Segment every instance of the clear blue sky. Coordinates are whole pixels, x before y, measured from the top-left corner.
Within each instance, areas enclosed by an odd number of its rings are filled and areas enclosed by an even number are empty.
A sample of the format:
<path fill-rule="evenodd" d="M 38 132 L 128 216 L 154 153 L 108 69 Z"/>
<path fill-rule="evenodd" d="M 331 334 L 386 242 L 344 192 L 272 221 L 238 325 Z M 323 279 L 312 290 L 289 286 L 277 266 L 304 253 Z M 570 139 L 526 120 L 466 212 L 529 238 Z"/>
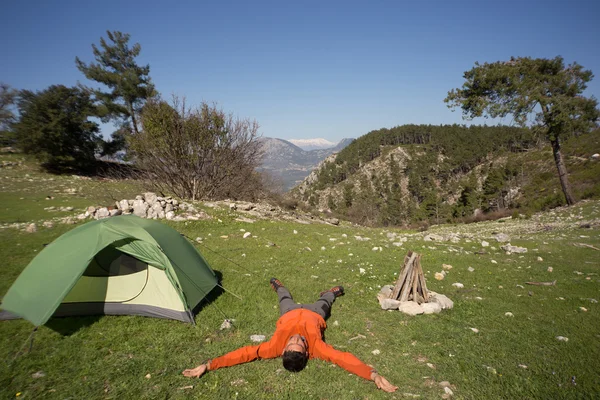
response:
<path fill-rule="evenodd" d="M 320 1 L 114 1 L 32 1 L 22 0 L 3 3 L 0 30 L 0 80 L 18 89 L 41 90 L 52 84 L 90 84 L 77 69 L 74 62 L 76 55 L 86 62 L 92 61 L 91 43 L 97 43 L 108 29 L 131 33 L 132 41 L 142 44 L 141 64 L 150 64 L 152 80 L 165 99 L 174 94 L 187 97 L 188 104 L 197 105 L 202 101 L 216 102 L 221 108 L 238 116 L 258 120 L 263 136 L 288 139 L 325 138 L 332 141 L 360 136 L 372 130 L 410 123 L 431 124 L 462 123 L 460 111 L 451 112 L 442 101 L 448 91 L 463 84 L 462 74 L 477 62 L 491 62 L 521 56 L 552 58 L 561 54 L 567 63 L 575 61 L 597 74 L 585 93 L 600 98 L 600 1 L 521 0 L 517 1 Z M 110 134 L 110 127 L 104 126 L 104 134 Z"/>

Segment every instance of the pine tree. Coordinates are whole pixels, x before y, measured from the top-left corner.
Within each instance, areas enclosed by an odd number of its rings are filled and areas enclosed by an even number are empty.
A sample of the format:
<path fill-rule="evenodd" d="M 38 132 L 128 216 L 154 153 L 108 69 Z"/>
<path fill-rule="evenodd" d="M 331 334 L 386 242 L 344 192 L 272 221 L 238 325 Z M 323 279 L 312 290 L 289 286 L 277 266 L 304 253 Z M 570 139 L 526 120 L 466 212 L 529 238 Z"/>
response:
<path fill-rule="evenodd" d="M 89 79 L 105 85 L 109 90 L 105 91 L 98 89 L 93 91 L 101 105 L 100 110 L 103 121 L 114 120 L 120 121 L 121 127 L 128 126 L 130 131 L 135 134 L 139 134 L 139 113 L 146 100 L 153 97 L 157 94 L 149 76 L 150 66 L 139 66 L 136 61 L 141 51 L 141 45 L 137 42 L 130 48 L 129 43 L 130 35 L 117 31 L 107 31 L 108 41 L 100 37 L 100 48 L 92 44 L 93 52 L 96 62 L 86 64 L 76 56 L 76 64 L 79 70 Z"/>

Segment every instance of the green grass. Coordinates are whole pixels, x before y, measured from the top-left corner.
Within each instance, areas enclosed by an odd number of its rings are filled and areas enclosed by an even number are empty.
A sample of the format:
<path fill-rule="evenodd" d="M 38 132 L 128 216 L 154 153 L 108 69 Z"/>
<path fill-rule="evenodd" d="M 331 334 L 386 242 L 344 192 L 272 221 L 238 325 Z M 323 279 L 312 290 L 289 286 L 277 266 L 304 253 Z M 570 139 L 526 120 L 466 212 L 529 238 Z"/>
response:
<path fill-rule="evenodd" d="M 216 271 L 223 275 L 222 285 L 233 294 L 223 293 L 198 313 L 195 327 L 181 322 L 140 317 L 108 316 L 53 319 L 37 331 L 30 353 L 27 340 L 33 327 L 22 320 L 0 321 L 0 398 L 51 399 L 179 399 L 187 398 L 212 399 L 404 399 L 416 395 L 424 399 L 439 399 L 444 393 L 438 382 L 450 381 L 455 399 L 545 399 L 598 398 L 600 394 L 600 307 L 589 299 L 600 300 L 600 251 L 572 244 L 582 243 L 600 248 L 600 202 L 592 201 L 527 219 L 496 221 L 465 225 L 432 227 L 431 233 L 460 232 L 463 236 L 459 243 L 423 242 L 421 233 L 348 226 L 309 225 L 276 221 L 258 221 L 253 224 L 234 221 L 237 214 L 227 209 L 203 208 L 215 218 L 205 221 L 168 223 L 186 236 L 204 238 L 203 245 L 195 244 Z M 267 283 L 272 275 L 281 279 L 299 302 L 312 302 L 320 291 L 341 283 L 347 294 L 335 302 L 325 340 L 341 350 L 353 352 L 400 388 L 394 395 L 378 391 L 373 384 L 322 361 L 312 360 L 305 371 L 295 374 L 284 371 L 280 360 L 264 360 L 211 372 L 198 380 L 185 379 L 180 371 L 247 344 L 251 334 L 271 335 L 278 316 L 276 297 Z M 79 196 L 52 192 L 62 184 L 69 187 L 77 178 L 44 175 L 27 163 L 9 170 L 2 170 L 0 249 L 1 265 L 0 295 L 4 293 L 28 262 L 48 243 L 74 226 L 59 224 L 31 234 L 7 226 L 14 223 L 40 222 L 57 216 L 42 209 L 52 200 L 43 200 L 48 193 L 56 193 L 54 201 L 81 209 L 116 198 L 129 198 L 142 190 L 122 182 L 81 180 Z M 420 253 L 429 288 L 454 300 L 454 308 L 435 315 L 407 316 L 396 311 L 382 311 L 375 298 L 380 286 L 393 283 L 408 248 Z M 527 254 L 505 254 L 491 238 L 492 232 L 509 232 L 512 244 L 529 248 Z M 402 248 L 392 246 L 385 233 L 393 231 L 409 238 Z M 454 266 L 442 282 L 432 278 L 444 263 Z M 232 330 L 218 330 L 225 317 L 236 319 Z M 557 286 L 529 286 L 526 281 L 555 281 Z M 482 240 L 491 242 L 486 254 L 477 255 Z M 592 229 L 578 228 L 580 221 L 597 221 Z M 355 235 L 369 237 L 370 241 L 357 241 Z M 31 376 L 40 370 L 46 375 L 37 379 Z M 464 283 L 464 289 L 452 287 L 453 282 Z M 556 336 L 569 337 L 569 342 L 557 341 Z M 243 229 L 254 236 L 243 240 Z M 28 172 L 33 182 L 20 178 Z"/>

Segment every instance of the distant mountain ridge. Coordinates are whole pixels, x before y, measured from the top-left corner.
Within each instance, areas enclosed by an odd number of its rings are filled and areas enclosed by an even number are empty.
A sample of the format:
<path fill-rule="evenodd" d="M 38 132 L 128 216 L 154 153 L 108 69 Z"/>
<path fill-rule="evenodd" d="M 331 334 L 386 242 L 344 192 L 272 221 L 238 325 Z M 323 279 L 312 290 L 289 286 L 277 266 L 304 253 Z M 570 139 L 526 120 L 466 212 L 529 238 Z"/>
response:
<path fill-rule="evenodd" d="M 331 148 L 336 147 L 337 144 L 322 138 L 317 138 L 315 139 L 293 139 L 287 140 L 291 143 L 299 147 L 303 150 L 308 151 Z"/>
<path fill-rule="evenodd" d="M 290 141 L 283 139 L 264 137 L 258 139 L 261 144 L 262 150 L 264 154 L 263 160 L 259 171 L 265 171 L 275 178 L 280 180 L 285 191 L 290 189 L 303 181 L 311 172 L 315 168 L 328 156 L 341 150 L 354 141 L 354 139 L 348 138 L 342 140 L 335 146 L 324 149 L 304 150 Z"/>

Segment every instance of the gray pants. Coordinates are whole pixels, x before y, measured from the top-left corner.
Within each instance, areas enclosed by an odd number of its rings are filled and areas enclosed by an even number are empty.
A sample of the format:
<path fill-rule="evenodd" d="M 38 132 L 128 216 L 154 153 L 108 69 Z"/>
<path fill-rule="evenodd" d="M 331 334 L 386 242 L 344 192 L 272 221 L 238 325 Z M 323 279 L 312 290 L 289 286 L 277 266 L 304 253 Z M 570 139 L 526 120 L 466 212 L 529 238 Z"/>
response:
<path fill-rule="evenodd" d="M 306 309 L 314 312 L 326 319 L 330 316 L 331 307 L 335 299 L 335 294 L 331 292 L 325 292 L 315 303 L 309 304 L 297 304 L 293 299 L 288 289 L 284 287 L 278 287 L 277 294 L 279 299 L 280 315 L 282 315 L 292 310 L 299 309 Z"/>

